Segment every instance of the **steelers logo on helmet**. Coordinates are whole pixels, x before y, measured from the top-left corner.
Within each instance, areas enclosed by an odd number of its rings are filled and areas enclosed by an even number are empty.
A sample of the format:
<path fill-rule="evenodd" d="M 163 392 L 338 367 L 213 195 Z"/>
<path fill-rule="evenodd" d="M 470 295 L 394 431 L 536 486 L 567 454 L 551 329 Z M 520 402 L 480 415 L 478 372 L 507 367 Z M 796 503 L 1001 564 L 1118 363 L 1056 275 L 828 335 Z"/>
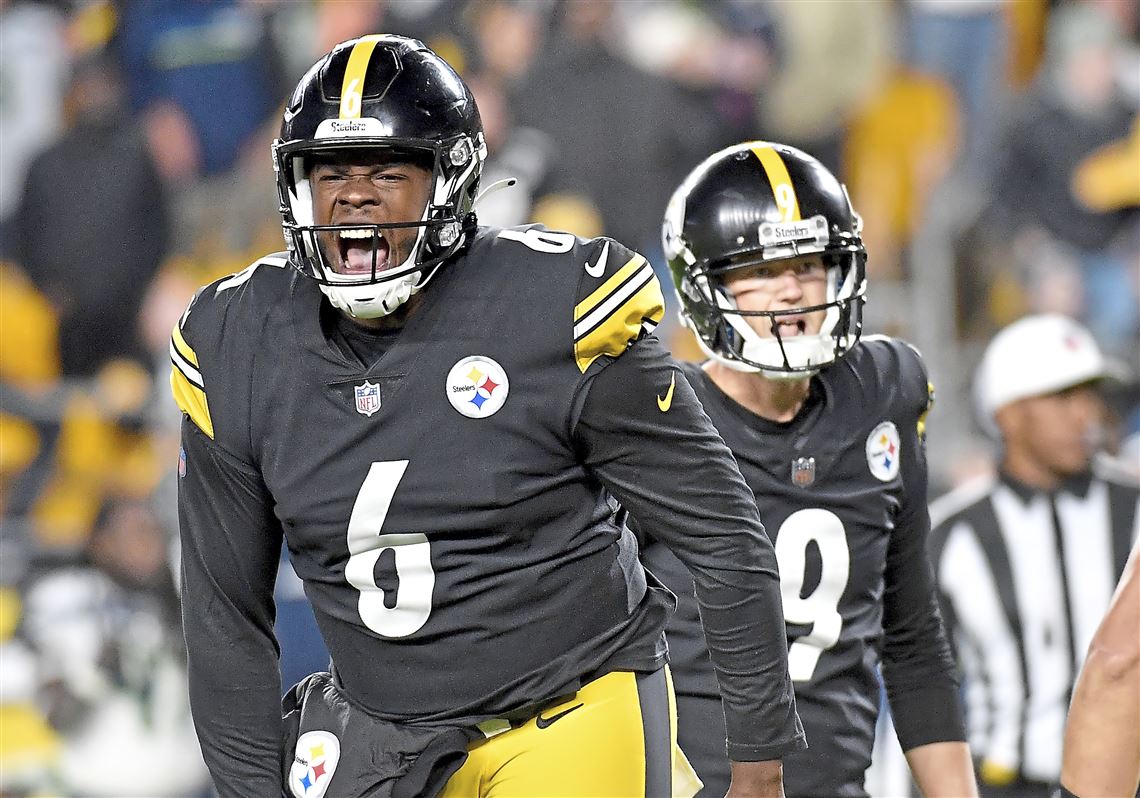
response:
<path fill-rule="evenodd" d="M 495 360 L 484 356 L 477 355 L 462 358 L 449 371 L 446 382 L 447 399 L 460 414 L 473 419 L 481 419 L 489 417 L 499 410 L 505 402 L 509 391 L 509 382 L 506 372 Z"/>
<path fill-rule="evenodd" d="M 884 482 L 888 482 L 892 480 L 898 475 L 901 457 L 901 448 L 898 430 L 894 423 L 889 421 L 883 421 L 874 428 L 868 437 L 866 443 L 866 452 L 869 469 L 873 476 Z"/>

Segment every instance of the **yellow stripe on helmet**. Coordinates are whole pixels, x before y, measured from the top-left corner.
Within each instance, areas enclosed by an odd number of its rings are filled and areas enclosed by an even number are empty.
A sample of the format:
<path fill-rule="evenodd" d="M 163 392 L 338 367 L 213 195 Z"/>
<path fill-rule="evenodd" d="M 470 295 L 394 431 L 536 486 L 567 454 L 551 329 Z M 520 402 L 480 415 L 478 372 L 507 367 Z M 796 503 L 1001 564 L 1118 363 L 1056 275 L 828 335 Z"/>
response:
<path fill-rule="evenodd" d="M 380 36 L 374 33 L 360 38 L 351 51 L 343 79 L 339 115 L 340 119 L 359 119 L 361 115 L 363 89 L 366 71 L 373 52 Z"/>
<path fill-rule="evenodd" d="M 800 221 L 801 217 L 796 193 L 785 164 L 777 151 L 769 144 L 758 143 L 751 147 L 752 151 L 760 161 L 768 177 L 776 204 L 781 214 L 780 221 Z"/>

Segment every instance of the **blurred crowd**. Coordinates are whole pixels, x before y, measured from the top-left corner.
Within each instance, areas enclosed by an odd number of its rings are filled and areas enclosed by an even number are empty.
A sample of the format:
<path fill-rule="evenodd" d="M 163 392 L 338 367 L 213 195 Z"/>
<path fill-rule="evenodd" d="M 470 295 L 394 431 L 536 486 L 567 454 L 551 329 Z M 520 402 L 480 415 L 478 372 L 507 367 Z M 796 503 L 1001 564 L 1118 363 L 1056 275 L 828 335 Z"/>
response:
<path fill-rule="evenodd" d="M 607 234 L 643 251 L 665 281 L 659 222 L 670 190 L 705 154 L 739 140 L 772 139 L 805 149 L 841 175 L 863 220 L 869 258 L 868 330 L 902 335 L 925 353 L 939 397 L 929 422 L 933 498 L 994 463 L 994 454 L 971 410 L 971 374 L 993 331 L 1028 313 L 1055 312 L 1087 326 L 1122 374 L 1105 396 L 1111 415 L 1103 446 L 1137 464 L 1140 411 L 1135 376 L 1140 337 L 1140 12 L 1132 0 L 470 0 L 52 0 L 0 0 L 0 651 L 0 795 L 208 795 L 186 706 L 177 601 L 175 484 L 179 417 L 167 390 L 169 332 L 197 286 L 283 248 L 269 152 L 283 101 L 312 61 L 339 41 L 369 32 L 395 32 L 420 38 L 458 68 L 477 95 L 490 151 L 483 186 L 513 176 L 516 186 L 489 194 L 477 207 L 481 223 L 507 225 L 536 221 L 583 235 Z M 323 664 L 323 651 L 289 642 L 314 637 L 295 578 L 286 566 L 279 585 L 286 685 Z M 661 330 L 681 358 L 697 358 L 697 348 L 677 321 L 675 301 Z"/>

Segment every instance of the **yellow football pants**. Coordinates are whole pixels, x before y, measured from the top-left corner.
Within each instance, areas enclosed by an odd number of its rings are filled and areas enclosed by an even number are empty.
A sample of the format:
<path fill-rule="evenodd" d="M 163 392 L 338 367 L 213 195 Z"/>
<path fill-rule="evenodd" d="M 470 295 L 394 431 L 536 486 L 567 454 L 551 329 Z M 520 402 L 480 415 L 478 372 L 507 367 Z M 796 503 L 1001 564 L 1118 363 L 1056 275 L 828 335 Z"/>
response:
<path fill-rule="evenodd" d="M 676 742 L 676 711 L 671 679 L 666 667 L 649 675 L 616 670 L 583 686 L 573 697 L 540 713 L 522 724 L 471 745 L 468 760 L 450 780 L 439 798 L 538 798 L 548 796 L 564 796 L 604 798 L 691 798 L 702 786 Z"/>

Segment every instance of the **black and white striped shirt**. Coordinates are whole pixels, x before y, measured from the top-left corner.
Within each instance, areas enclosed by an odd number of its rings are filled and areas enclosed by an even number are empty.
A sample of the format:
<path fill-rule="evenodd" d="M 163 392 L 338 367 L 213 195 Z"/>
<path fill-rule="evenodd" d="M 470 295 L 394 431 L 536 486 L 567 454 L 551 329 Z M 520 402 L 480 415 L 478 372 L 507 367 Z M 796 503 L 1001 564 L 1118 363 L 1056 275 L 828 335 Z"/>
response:
<path fill-rule="evenodd" d="M 1097 462 L 1093 472 L 1070 480 L 1053 494 L 1032 489 L 1005 475 L 959 488 L 931 505 L 935 569 L 947 623 L 958 654 L 964 682 L 969 740 L 974 755 L 981 760 L 982 781 L 1000 783 L 1018 778 L 1034 781 L 1053 781 L 1059 776 L 1064 723 L 1075 677 L 1126 561 L 1132 541 L 1140 534 L 1140 486 L 1110 462 Z"/>

